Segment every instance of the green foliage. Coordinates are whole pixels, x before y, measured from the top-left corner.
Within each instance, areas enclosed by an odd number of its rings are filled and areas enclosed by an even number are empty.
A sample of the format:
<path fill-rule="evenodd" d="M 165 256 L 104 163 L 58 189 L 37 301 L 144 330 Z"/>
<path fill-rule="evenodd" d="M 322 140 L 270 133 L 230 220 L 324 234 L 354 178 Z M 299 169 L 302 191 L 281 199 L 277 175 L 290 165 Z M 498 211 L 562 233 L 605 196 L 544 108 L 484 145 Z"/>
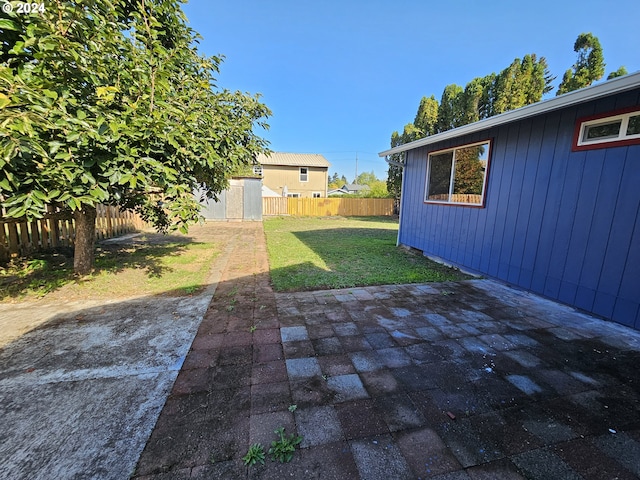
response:
<path fill-rule="evenodd" d="M 566 71 L 556 93 L 558 95 L 573 91 L 590 85 L 595 81 L 601 79 L 605 71 L 605 66 L 603 52 L 598 38 L 590 33 L 583 33 L 578 36 L 574 45 L 574 50 L 578 55 L 578 59 L 571 69 Z"/>
<path fill-rule="evenodd" d="M 393 132 L 391 138 L 392 148 L 418 139 L 477 121 L 516 108 L 540 101 L 543 95 L 551 91 L 554 78 L 549 72 L 545 57 L 538 59 L 535 54 L 527 54 L 521 61 L 518 57 L 505 69 L 498 74 L 492 73 L 483 77 L 476 77 L 463 88 L 455 84 L 445 86 L 439 106 L 434 96 L 422 98 L 414 121 L 404 127 L 403 133 Z M 404 162 L 404 153 L 391 155 L 387 179 L 387 188 L 389 195 L 399 201 L 401 192 L 402 166 Z"/>
<path fill-rule="evenodd" d="M 274 433 L 279 436 L 279 440 L 273 441 L 269 450 L 269 453 L 274 459 L 284 463 L 290 462 L 295 451 L 295 447 L 301 443 L 302 437 L 292 434 L 287 437 L 284 433 L 284 427 L 279 427 Z"/>
<path fill-rule="evenodd" d="M 74 212 L 103 203 L 136 211 L 162 231 L 178 228 L 185 231 L 189 223 L 199 219 L 200 207 L 192 192 L 198 188 L 211 199 L 226 187 L 229 176 L 240 166 L 250 164 L 255 155 L 266 150 L 266 142 L 252 131 L 255 126 L 267 127 L 264 120 L 271 112 L 254 96 L 217 89 L 214 76 L 218 71 L 222 58 L 201 56 L 196 49 L 197 34 L 188 27 L 178 0 L 147 0 L 141 3 L 124 0 L 92 0 L 49 3 L 44 13 L 37 15 L 4 14 L 1 30 L 10 32 L 0 45 L 0 197 L 9 217 L 42 217 L 49 203 Z"/>
<path fill-rule="evenodd" d="M 355 183 L 359 185 L 370 185 L 374 182 L 378 181 L 377 176 L 376 178 L 375 173 L 373 170 L 370 172 L 363 172 L 358 175 L 354 182 Z"/>
<path fill-rule="evenodd" d="M 388 171 L 386 184 L 388 195 L 399 201 L 402 185 L 402 171 L 405 155 L 404 152 L 399 154 L 395 154 L 391 156 Z M 424 137 L 423 131 L 417 128 L 414 124 L 410 123 L 405 126 L 401 135 L 397 132 L 393 132 L 391 138 L 391 146 L 392 148 Z M 426 120 L 427 117 L 420 115 L 420 106 L 418 112 L 416 119 L 420 118 L 423 127 L 431 126 L 434 130 L 436 128 L 437 114 L 435 118 L 432 116 L 428 117 L 430 124 Z M 435 98 L 431 97 L 435 102 L 435 107 L 437 107 L 437 102 Z M 423 111 L 427 110 L 425 104 L 424 107 Z M 421 101 L 421 106 L 424 104 Z"/>
<path fill-rule="evenodd" d="M 264 465 L 265 461 L 265 453 L 264 448 L 260 443 L 255 443 L 250 446 L 246 455 L 241 459 L 244 461 L 245 465 L 252 466 L 259 462 Z"/>
<path fill-rule="evenodd" d="M 439 106 L 438 102 L 432 94 L 431 98 L 423 97 L 420 102 L 413 124 L 413 126 L 417 129 L 416 136 L 419 135 L 419 138 L 431 135 L 437 132 L 438 110 Z"/>
<path fill-rule="evenodd" d="M 446 131 L 462 125 L 464 121 L 464 117 L 462 112 L 463 98 L 463 88 L 454 84 L 446 86 L 442 94 L 437 119 L 437 128 L 439 132 Z"/>
<path fill-rule="evenodd" d="M 522 60 L 515 58 L 511 65 L 497 75 L 491 87 L 491 101 L 490 115 L 494 115 L 540 101 L 545 93 L 552 90 L 551 82 L 555 79 L 549 72 L 546 60 L 543 56 L 539 61 L 535 54 L 527 54 Z"/>
<path fill-rule="evenodd" d="M 625 66 L 621 66 L 617 71 L 612 72 L 607 76 L 607 80 L 627 75 L 629 73 L 628 72 Z"/>

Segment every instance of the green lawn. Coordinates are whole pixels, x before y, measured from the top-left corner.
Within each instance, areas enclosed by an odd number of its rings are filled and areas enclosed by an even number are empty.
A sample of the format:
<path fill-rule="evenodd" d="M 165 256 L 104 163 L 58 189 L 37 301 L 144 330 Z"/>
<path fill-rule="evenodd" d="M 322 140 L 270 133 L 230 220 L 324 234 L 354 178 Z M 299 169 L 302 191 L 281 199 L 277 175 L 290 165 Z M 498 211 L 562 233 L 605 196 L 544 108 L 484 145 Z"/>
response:
<path fill-rule="evenodd" d="M 6 267 L 0 266 L 0 301 L 19 301 L 45 297 L 51 301 L 62 301 L 164 294 L 169 295 L 185 295 L 197 292 L 205 286 L 212 262 L 219 253 L 219 248 L 212 243 L 190 241 L 187 237 L 179 235 L 169 236 L 153 233 L 138 236 L 137 243 L 128 244 L 98 245 L 96 255 L 96 268 L 93 274 L 80 278 L 73 274 L 73 259 L 71 250 L 56 253 L 48 252 L 36 254 L 34 258 L 16 260 Z"/>
<path fill-rule="evenodd" d="M 458 280 L 470 278 L 457 270 L 433 262 L 421 255 L 396 247 L 398 220 L 384 217 L 278 217 L 264 220 L 273 286 L 276 291 L 294 291 L 333 288 L 344 288 L 360 286 Z"/>

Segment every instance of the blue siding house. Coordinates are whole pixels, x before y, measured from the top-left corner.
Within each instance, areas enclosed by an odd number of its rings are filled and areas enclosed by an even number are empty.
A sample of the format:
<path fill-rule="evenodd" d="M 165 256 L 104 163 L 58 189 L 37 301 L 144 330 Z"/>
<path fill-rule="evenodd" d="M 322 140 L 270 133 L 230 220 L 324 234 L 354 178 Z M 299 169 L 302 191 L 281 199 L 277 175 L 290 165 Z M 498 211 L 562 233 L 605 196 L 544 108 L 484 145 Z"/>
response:
<path fill-rule="evenodd" d="M 640 73 L 634 73 L 412 142 L 380 153 L 384 156 L 404 152 L 403 182 L 398 243 L 420 250 L 426 255 L 499 280 L 640 330 Z"/>

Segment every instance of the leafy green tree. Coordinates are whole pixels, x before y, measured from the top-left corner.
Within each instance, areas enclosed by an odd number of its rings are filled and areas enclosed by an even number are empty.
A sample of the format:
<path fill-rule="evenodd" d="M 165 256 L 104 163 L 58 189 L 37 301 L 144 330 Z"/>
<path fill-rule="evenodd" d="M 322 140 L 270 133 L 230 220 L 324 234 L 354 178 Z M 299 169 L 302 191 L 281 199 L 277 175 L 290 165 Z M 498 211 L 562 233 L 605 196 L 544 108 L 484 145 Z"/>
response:
<path fill-rule="evenodd" d="M 605 72 L 605 66 L 602 48 L 597 37 L 589 33 L 583 33 L 578 36 L 574 45 L 574 50 L 578 55 L 578 59 L 571 69 L 566 71 L 556 93 L 558 95 L 589 86 L 594 82 L 602 78 Z"/>
<path fill-rule="evenodd" d="M 368 196 L 370 198 L 389 198 L 390 196 L 387 187 L 386 181 L 378 180 L 369 185 L 370 189 Z"/>
<path fill-rule="evenodd" d="M 442 95 L 438 112 L 437 126 L 438 132 L 446 131 L 455 128 L 464 124 L 463 105 L 463 93 L 464 91 L 462 87 L 454 84 L 450 84 L 445 87 Z"/>
<path fill-rule="evenodd" d="M 344 181 L 339 177 L 337 171 L 336 173 L 335 173 L 329 178 L 328 189 L 337 189 L 341 187 L 346 183 L 346 178 Z"/>
<path fill-rule="evenodd" d="M 607 80 L 611 80 L 611 79 L 627 75 L 629 73 L 628 72 L 625 66 L 621 66 L 617 71 L 612 72 L 607 76 Z"/>
<path fill-rule="evenodd" d="M 413 124 L 415 128 L 419 131 L 420 138 L 435 134 L 437 130 L 438 112 L 439 106 L 438 102 L 432 94 L 431 98 L 423 97 L 420 102 Z"/>
<path fill-rule="evenodd" d="M 354 182 L 355 183 L 359 185 L 370 185 L 378 180 L 376 176 L 374 171 L 369 172 L 363 172 L 358 175 Z"/>
<path fill-rule="evenodd" d="M 386 182 L 389 195 L 396 200 L 396 211 L 400 199 L 402 184 L 402 166 L 404 163 L 405 152 L 391 155 Z M 395 131 L 393 132 L 391 138 L 391 148 L 419 139 L 423 137 L 422 132 L 412 123 L 405 125 L 402 135 Z"/>
<path fill-rule="evenodd" d="M 28 15 L 5 14 L 0 23 L 2 31 L 0 77 L 0 199 L 9 217 L 43 217 L 49 204 L 72 214 L 76 225 L 74 268 L 78 274 L 87 274 L 93 269 L 96 207 L 99 203 L 119 206 L 139 213 L 162 231 L 178 228 L 185 232 L 188 224 L 198 219 L 200 206 L 193 193 L 197 188 L 212 199 L 228 185 L 228 177 L 240 166 L 250 164 L 257 154 L 266 151 L 266 142 L 253 132 L 256 125 L 267 127 L 264 121 L 271 111 L 254 96 L 217 89 L 214 77 L 222 58 L 200 56 L 195 46 L 197 35 L 187 24 L 178 0 L 89 0 L 48 3 L 44 13 Z"/>
<path fill-rule="evenodd" d="M 462 120 L 463 124 L 472 123 L 489 116 L 491 107 L 490 96 L 490 91 L 495 79 L 495 74 L 491 74 L 484 77 L 477 77 L 467 84 L 462 95 L 461 101 L 462 107 Z"/>

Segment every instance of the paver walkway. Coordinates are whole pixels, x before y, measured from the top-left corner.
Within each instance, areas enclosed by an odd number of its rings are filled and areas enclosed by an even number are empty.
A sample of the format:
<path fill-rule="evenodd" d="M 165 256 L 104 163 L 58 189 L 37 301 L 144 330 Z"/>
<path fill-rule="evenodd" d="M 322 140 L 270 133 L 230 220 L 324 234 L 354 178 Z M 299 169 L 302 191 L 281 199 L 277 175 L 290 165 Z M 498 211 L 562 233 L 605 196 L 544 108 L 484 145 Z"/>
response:
<path fill-rule="evenodd" d="M 244 224 L 241 239 L 231 254 L 236 260 L 226 270 L 174 386 L 135 470 L 136 479 L 218 478 L 223 479 L 412 479 L 632 479 L 640 476 L 640 334 L 487 280 L 440 284 L 373 287 L 274 295 L 269 285 L 267 257 L 262 224 Z M 279 464 L 267 457 L 266 464 L 246 468 L 241 459 L 251 443 L 261 442 L 268 449 L 278 426 L 304 438 L 291 463 Z"/>

